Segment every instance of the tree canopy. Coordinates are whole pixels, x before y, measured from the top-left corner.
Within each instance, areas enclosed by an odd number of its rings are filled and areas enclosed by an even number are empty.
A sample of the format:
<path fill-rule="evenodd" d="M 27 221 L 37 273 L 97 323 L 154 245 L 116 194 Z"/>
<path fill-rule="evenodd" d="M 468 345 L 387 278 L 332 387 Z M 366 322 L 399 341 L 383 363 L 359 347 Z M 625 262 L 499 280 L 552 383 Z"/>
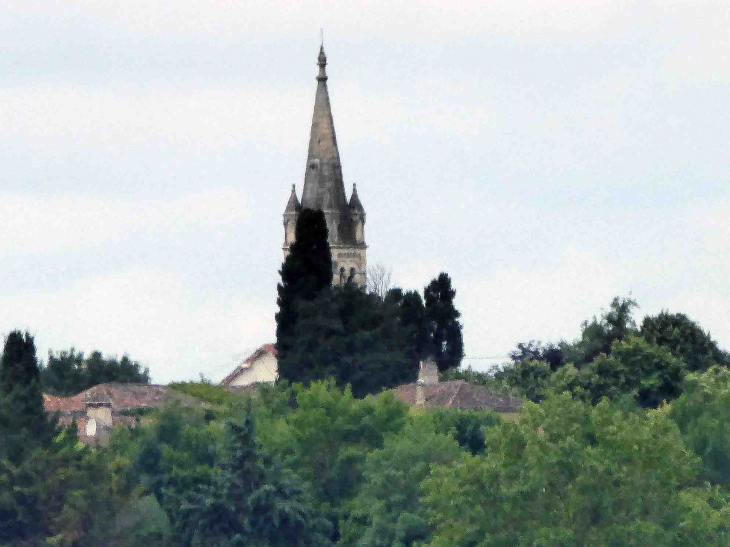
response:
<path fill-rule="evenodd" d="M 341 388 L 351 384 L 354 395 L 360 397 L 416 379 L 419 361 L 433 353 L 443 370 L 458 366 L 463 355 L 462 327 L 458 320 L 460 314 L 454 305 L 455 291 L 447 274 L 443 272 L 424 289 L 425 304 L 419 292 L 395 288 L 384 292 L 365 292 L 352 283 L 332 288 L 332 263 L 327 238 L 327 227 L 322 211 L 304 210 L 297 221 L 297 236 L 281 268 L 281 282 L 278 286 L 277 339 L 277 356 L 279 377 L 282 381 L 307 383 L 332 377 Z"/>
<path fill-rule="evenodd" d="M 682 359 L 690 372 L 703 371 L 714 365 L 730 366 L 730 357 L 727 352 L 721 350 L 711 336 L 707 333 L 694 321 L 684 314 L 664 311 L 655 316 L 646 316 L 642 323 L 640 333 L 643 338 L 652 344 L 665 347 L 676 357 Z"/>
<path fill-rule="evenodd" d="M 47 364 L 41 370 L 40 374 L 41 382 L 45 391 L 60 396 L 67 396 L 74 395 L 98 384 L 116 382 L 149 384 L 150 380 L 149 369 L 141 366 L 139 362 L 133 361 L 126 354 L 120 359 L 112 357 L 106 357 L 99 351 L 93 351 L 88 357 L 72 348 L 58 353 L 49 352 Z"/>
<path fill-rule="evenodd" d="M 664 402 L 674 400 L 682 394 L 685 377 L 691 372 L 708 370 L 713 365 L 730 366 L 730 358 L 698 324 L 683 314 L 664 311 L 655 316 L 646 316 L 639 330 L 633 318 L 633 310 L 639 306 L 634 299 L 615 297 L 600 317 L 582 322 L 580 338 L 572 342 L 561 341 L 544 345 L 534 341 L 518 344 L 517 349 L 510 354 L 512 363 L 493 373 L 494 381 L 507 389 L 511 389 L 535 402 L 540 402 L 552 391 L 568 391 L 578 398 L 596 404 L 604 397 L 637 405 L 644 408 L 656 408 Z"/>
<path fill-rule="evenodd" d="M 458 320 L 461 314 L 455 307 L 454 302 L 456 291 L 452 286 L 451 279 L 447 273 L 443 272 L 425 287 L 424 292 L 425 314 L 431 325 L 431 348 L 440 371 L 458 367 L 464 355 L 464 348 L 462 330 L 462 325 Z"/>

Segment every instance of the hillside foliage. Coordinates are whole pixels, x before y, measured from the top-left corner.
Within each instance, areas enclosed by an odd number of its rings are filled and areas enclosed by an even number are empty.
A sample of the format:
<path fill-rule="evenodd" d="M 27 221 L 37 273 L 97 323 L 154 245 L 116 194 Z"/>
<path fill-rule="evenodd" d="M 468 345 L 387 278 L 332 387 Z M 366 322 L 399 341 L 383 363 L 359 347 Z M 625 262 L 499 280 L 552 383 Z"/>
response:
<path fill-rule="evenodd" d="M 426 306 L 416 292 L 390 291 L 383 299 L 352 287 L 326 289 L 311 302 L 327 297 L 341 322 L 335 329 L 348 329 L 356 350 L 348 377 L 329 364 L 329 378 L 262 386 L 249 395 L 233 394 L 207 382 L 176 384 L 172 387 L 200 400 L 200 405 L 173 404 L 148 413 L 132 427 L 117 427 L 106 446 L 82 445 L 75 424 L 65 428 L 43 410 L 42 375 L 31 334 L 15 331 L 6 338 L 0 366 L 0 546 L 121 547 L 224 547 L 297 545 L 303 547 L 464 547 L 638 545 L 730 547 L 730 399 L 730 373 L 725 352 L 689 317 L 662 312 L 637 326 L 630 311 L 637 306 L 630 299 L 615 299 L 601 316 L 584 322 L 581 337 L 573 342 L 520 343 L 507 366 L 486 373 L 448 368 L 442 375 L 514 393 L 528 399 L 515 419 L 483 410 L 413 409 L 389 392 L 372 393 L 378 386 L 365 376 L 390 374 L 373 355 L 386 354 L 388 344 L 375 338 L 402 334 L 405 361 L 430 342 Z M 324 334 L 328 347 L 337 349 L 342 339 Z M 324 365 L 325 354 L 315 352 L 312 367 Z M 317 314 L 303 303 L 300 317 Z M 378 315 L 384 308 L 393 313 L 387 321 Z"/>

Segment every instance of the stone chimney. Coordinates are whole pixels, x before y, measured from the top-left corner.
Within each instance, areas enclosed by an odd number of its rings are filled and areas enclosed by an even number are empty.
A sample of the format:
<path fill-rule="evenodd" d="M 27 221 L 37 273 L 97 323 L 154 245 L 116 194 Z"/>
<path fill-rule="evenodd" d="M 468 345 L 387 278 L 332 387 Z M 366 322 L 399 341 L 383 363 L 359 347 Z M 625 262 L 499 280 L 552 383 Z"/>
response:
<path fill-rule="evenodd" d="M 420 362 L 418 378 L 416 384 L 416 394 L 415 407 L 425 408 L 425 393 L 424 386 L 436 384 L 439 382 L 438 375 L 438 367 L 431 357 L 425 360 Z"/>
<path fill-rule="evenodd" d="M 98 425 L 103 428 L 111 428 L 112 424 L 112 401 L 106 392 L 102 390 L 90 390 L 85 397 L 85 403 L 87 414 L 87 418 L 95 420 Z"/>
<path fill-rule="evenodd" d="M 423 381 L 419 379 L 416 384 L 416 394 L 415 407 L 425 408 L 425 397 L 424 390 L 423 385 L 424 387 Z"/>
<path fill-rule="evenodd" d="M 418 381 L 423 383 L 425 385 L 437 384 L 439 382 L 438 373 L 438 368 L 434 360 L 430 357 L 425 360 L 421 361 L 419 370 Z"/>

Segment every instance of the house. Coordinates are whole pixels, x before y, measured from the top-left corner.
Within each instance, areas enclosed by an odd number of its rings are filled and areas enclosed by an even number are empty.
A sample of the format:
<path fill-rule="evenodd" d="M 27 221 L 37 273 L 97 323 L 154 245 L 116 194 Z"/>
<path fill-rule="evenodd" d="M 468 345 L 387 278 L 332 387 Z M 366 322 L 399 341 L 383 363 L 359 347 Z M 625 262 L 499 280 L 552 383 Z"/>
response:
<path fill-rule="evenodd" d="M 425 361 L 421 363 L 417 382 L 402 385 L 392 391 L 397 398 L 414 406 L 426 409 L 447 408 L 491 410 L 507 416 L 516 414 L 523 403 L 521 399 L 485 386 L 470 384 L 463 380 L 440 382 L 436 365 L 431 361 Z"/>
<path fill-rule="evenodd" d="M 77 424 L 80 441 L 89 444 L 98 444 L 105 445 L 108 441 L 113 427 L 123 426 L 134 427 L 137 423 L 137 416 L 145 409 L 155 409 L 174 402 L 179 402 L 185 405 L 201 405 L 200 401 L 183 394 L 167 386 L 129 383 L 111 383 L 97 385 L 72 397 L 60 397 L 44 393 L 44 407 L 47 412 L 57 412 L 59 416 L 59 423 L 68 427 L 75 420 Z M 150 419 L 142 417 L 140 422 L 145 423 Z"/>
<path fill-rule="evenodd" d="M 255 351 L 248 357 L 220 382 L 221 386 L 227 387 L 246 386 L 261 382 L 274 382 L 278 376 L 278 367 L 276 347 L 275 344 L 264 344 Z"/>

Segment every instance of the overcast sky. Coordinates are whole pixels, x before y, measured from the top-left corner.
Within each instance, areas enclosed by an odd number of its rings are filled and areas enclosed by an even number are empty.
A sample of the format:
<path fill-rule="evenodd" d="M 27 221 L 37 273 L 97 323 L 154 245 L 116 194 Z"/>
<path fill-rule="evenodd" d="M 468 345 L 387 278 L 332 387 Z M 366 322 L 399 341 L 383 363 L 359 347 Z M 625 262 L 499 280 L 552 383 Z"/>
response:
<path fill-rule="evenodd" d="M 582 321 L 606 308 L 615 295 L 632 295 L 640 305 L 636 318 L 666 310 L 686 313 L 730 349 L 730 3 L 726 0 L 555 0 L 344 2 L 157 0 L 5 0 L 0 10 L 0 332 L 28 328 L 41 354 L 71 348 L 130 356 L 148 366 L 156 383 L 205 376 L 218 381 L 249 351 L 274 339 L 275 300 L 283 237 L 282 214 L 293 182 L 301 193 L 316 82 L 319 29 L 324 26 L 330 94 L 347 192 L 354 181 L 367 212 L 368 261 L 389 266 L 398 285 L 419 290 L 442 270 L 451 274 L 463 320 L 467 363 L 487 365 L 476 357 L 506 355 L 518 341 L 574 339 Z"/>

